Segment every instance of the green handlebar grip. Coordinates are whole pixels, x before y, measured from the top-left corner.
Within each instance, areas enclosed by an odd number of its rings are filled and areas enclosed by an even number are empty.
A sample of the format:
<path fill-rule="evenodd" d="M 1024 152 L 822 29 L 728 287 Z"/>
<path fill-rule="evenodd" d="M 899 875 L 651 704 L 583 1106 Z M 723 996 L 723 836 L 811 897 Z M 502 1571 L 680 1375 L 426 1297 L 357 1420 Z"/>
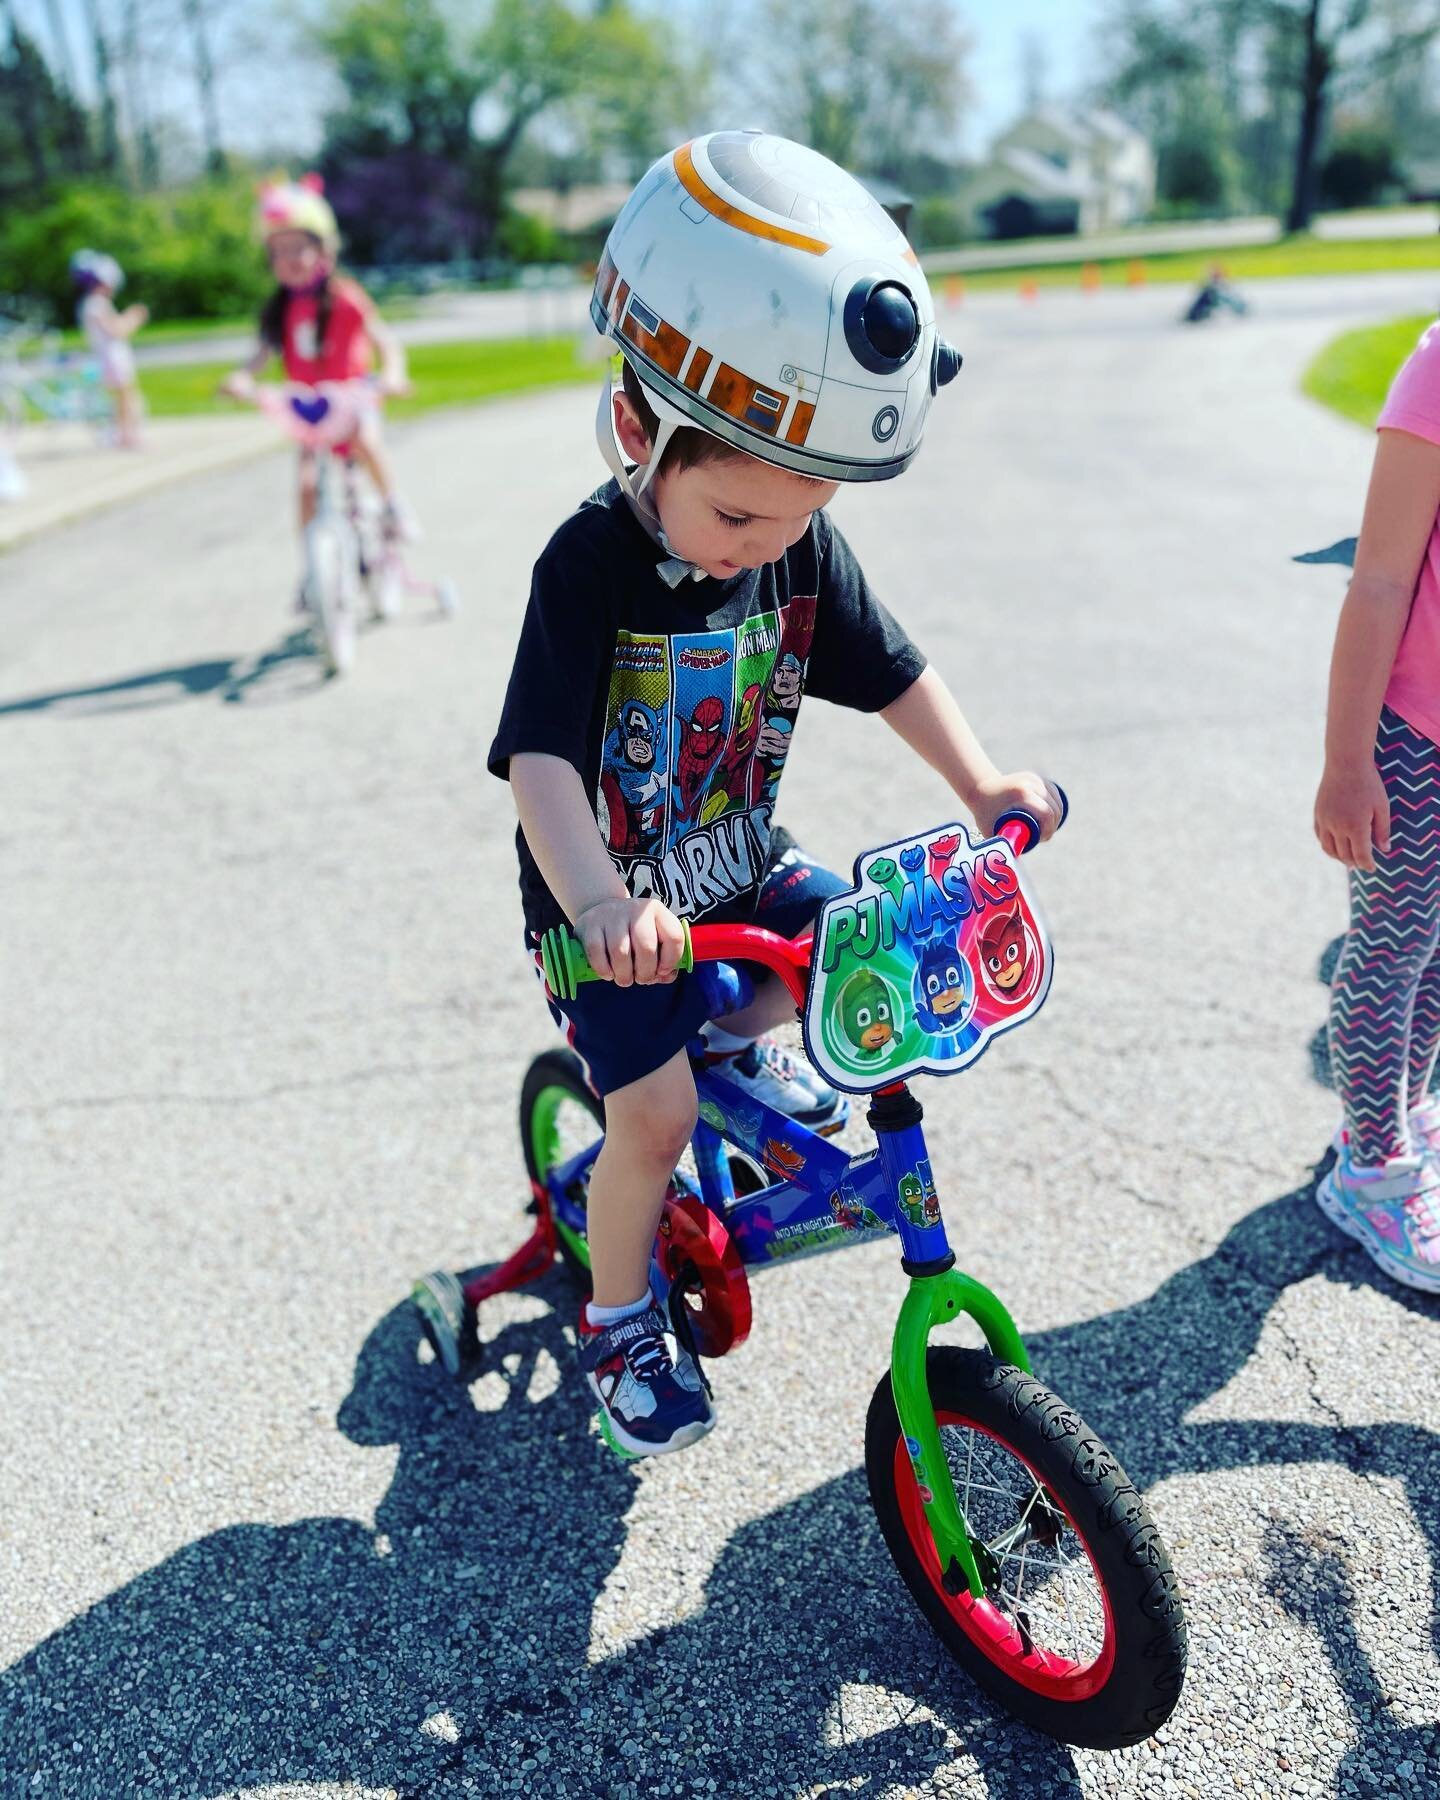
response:
<path fill-rule="evenodd" d="M 562 927 L 554 927 L 543 934 L 540 946 L 541 966 L 547 986 L 556 999 L 573 1000 L 581 984 L 602 978 L 591 968 L 580 941 L 574 933 Z M 689 972 L 693 967 L 693 952 L 689 923 L 681 920 L 685 943 L 678 963 L 679 970 Z"/>

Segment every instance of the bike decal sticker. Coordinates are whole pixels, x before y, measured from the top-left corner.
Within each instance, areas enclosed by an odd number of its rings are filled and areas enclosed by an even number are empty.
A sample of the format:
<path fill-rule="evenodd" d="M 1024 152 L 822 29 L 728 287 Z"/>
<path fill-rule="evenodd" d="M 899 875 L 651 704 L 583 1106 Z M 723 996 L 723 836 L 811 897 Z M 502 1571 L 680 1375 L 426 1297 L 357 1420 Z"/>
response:
<path fill-rule="evenodd" d="M 812 1062 L 833 1085 L 858 1093 L 922 1072 L 952 1074 L 976 1061 L 994 1037 L 1034 1016 L 1048 993 L 1053 964 L 1048 935 L 1024 885 L 1016 857 L 1004 838 L 976 841 L 957 823 L 868 851 L 856 861 L 853 888 L 827 902 L 817 923 L 811 985 L 805 1016 L 806 1047 Z"/>

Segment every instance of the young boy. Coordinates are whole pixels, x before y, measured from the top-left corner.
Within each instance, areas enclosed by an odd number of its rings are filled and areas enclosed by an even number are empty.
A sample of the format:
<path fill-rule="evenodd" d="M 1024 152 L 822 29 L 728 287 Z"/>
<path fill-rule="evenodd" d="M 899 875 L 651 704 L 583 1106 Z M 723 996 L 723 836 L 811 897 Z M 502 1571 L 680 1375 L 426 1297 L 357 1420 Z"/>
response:
<path fill-rule="evenodd" d="M 734 1078 L 794 1117 L 823 1124 L 838 1101 L 817 1075 L 756 1042 L 794 1011 L 781 983 L 760 977 L 751 1004 L 709 1027 L 700 982 L 677 972 L 683 919 L 751 919 L 793 937 L 845 883 L 815 867 L 773 823 L 776 794 L 803 691 L 880 716 L 951 784 L 985 830 L 1006 807 L 1026 806 L 1048 836 L 1060 819 L 1058 794 L 1036 774 L 1001 775 L 985 755 L 943 682 L 870 590 L 847 544 L 822 511 L 840 483 L 896 476 L 918 449 L 931 395 L 958 370 L 957 354 L 937 341 L 927 284 L 900 231 L 863 187 L 817 153 L 761 133 L 719 132 L 680 147 L 645 176 L 613 227 L 597 278 L 591 315 L 624 353 L 623 385 L 602 394 L 599 442 L 615 476 L 558 529 L 539 561 L 490 766 L 515 791 L 523 905 L 530 940 L 568 919 L 602 980 L 553 1005 L 605 1102 L 606 1132 L 587 1195 L 593 1297 L 582 1315 L 578 1350 L 609 1441 L 632 1456 L 673 1451 L 708 1432 L 714 1417 L 704 1381 L 648 1289 L 649 1262 L 668 1180 L 693 1131 L 697 1105 L 688 1047 L 704 1034 L 709 1055 L 732 1058 Z"/>

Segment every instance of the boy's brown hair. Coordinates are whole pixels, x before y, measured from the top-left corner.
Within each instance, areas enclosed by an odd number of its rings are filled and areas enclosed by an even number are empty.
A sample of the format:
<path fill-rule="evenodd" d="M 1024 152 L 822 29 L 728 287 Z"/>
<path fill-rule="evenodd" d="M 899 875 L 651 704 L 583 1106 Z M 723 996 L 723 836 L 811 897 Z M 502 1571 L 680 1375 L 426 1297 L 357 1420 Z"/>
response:
<path fill-rule="evenodd" d="M 682 425 L 674 429 L 662 454 L 656 477 L 675 469 L 682 471 L 711 463 L 748 460 L 750 455 L 698 427 Z M 622 388 L 635 409 L 648 441 L 653 445 L 659 430 L 660 421 L 628 359 L 622 358 Z M 788 470 L 800 483 L 817 488 L 825 485 L 820 479 Z"/>
<path fill-rule="evenodd" d="M 744 454 L 711 434 L 693 426 L 677 426 L 667 442 L 656 473 L 657 477 L 673 469 L 684 470 L 715 462 L 743 459 Z M 648 441 L 653 445 L 659 431 L 660 421 L 628 359 L 622 359 L 622 387 L 637 414 Z"/>

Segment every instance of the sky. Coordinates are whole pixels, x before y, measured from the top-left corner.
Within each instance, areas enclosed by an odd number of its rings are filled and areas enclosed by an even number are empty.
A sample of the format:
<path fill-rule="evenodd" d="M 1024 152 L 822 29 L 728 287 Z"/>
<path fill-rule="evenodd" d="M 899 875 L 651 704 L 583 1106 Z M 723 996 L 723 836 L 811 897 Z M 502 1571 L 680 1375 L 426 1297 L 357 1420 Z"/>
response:
<path fill-rule="evenodd" d="M 1092 78 L 1093 49 L 1098 24 L 1106 9 L 1103 0 L 956 0 L 956 9 L 973 39 L 969 70 L 973 91 L 972 106 L 961 144 L 969 156 L 980 156 L 990 141 L 1020 112 L 1023 100 L 1023 46 L 1027 37 L 1034 37 L 1043 47 L 1047 69 L 1046 89 L 1057 98 L 1067 98 Z"/>
<path fill-rule="evenodd" d="M 950 0 L 972 44 L 967 68 L 973 94 L 956 148 L 968 157 L 981 157 L 991 139 L 1020 112 L 1024 94 L 1023 55 L 1027 37 L 1043 46 L 1048 94 L 1061 100 L 1071 97 L 1091 77 L 1096 30 L 1107 0 Z M 286 136 L 315 136 L 323 90 L 314 78 L 292 68 L 278 110 L 275 56 L 258 53 L 264 46 L 240 44 L 241 54 L 225 56 L 226 45 L 219 45 L 221 113 L 227 141 L 240 150 L 267 149 Z M 20 25 L 49 52 L 53 49 L 53 20 L 60 17 L 83 87 L 92 88 L 87 13 L 97 0 L 11 0 Z M 188 65 L 189 47 L 183 38 L 167 33 L 164 44 L 157 44 L 149 102 L 187 114 L 193 104 Z M 126 0 L 98 0 L 100 15 L 115 29 Z M 233 18 L 238 10 L 232 2 L 215 8 Z"/>

